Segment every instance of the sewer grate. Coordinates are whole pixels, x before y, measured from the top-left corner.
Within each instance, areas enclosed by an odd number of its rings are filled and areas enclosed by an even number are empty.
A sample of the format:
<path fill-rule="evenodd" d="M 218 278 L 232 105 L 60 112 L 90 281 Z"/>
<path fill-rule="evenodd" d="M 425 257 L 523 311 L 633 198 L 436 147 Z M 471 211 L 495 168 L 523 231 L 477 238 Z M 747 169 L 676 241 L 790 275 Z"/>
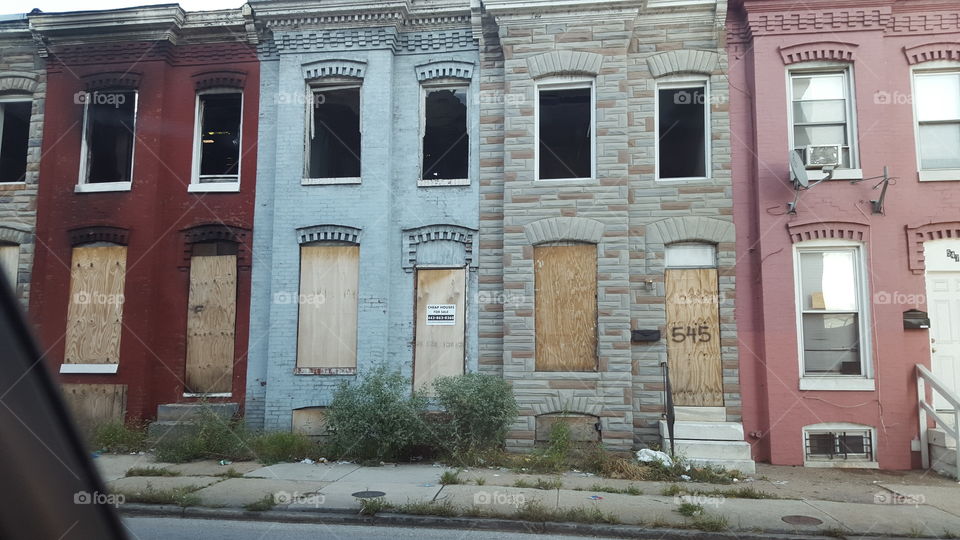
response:
<path fill-rule="evenodd" d="M 385 492 L 379 491 L 361 491 L 352 493 L 352 497 L 364 499 L 381 497 L 385 496 Z"/>
<path fill-rule="evenodd" d="M 799 515 L 788 515 L 781 518 L 784 522 L 794 525 L 804 525 L 813 526 L 820 525 L 824 522 L 817 518 L 809 516 Z"/>

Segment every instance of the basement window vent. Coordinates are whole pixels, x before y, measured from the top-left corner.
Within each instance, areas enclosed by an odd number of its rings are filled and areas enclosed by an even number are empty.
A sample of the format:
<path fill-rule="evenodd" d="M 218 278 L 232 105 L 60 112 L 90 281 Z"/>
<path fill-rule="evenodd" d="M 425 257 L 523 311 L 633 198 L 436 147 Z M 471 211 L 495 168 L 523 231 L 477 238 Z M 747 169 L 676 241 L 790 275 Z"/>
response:
<path fill-rule="evenodd" d="M 0 103 L 0 183 L 21 183 L 25 182 L 27 163 L 29 128 L 32 104 L 30 101 L 9 101 Z"/>
<path fill-rule="evenodd" d="M 860 430 L 824 431 L 818 430 L 805 432 L 806 460 L 811 461 L 831 461 L 835 460 L 850 461 L 874 461 L 872 429 L 862 429 Z"/>

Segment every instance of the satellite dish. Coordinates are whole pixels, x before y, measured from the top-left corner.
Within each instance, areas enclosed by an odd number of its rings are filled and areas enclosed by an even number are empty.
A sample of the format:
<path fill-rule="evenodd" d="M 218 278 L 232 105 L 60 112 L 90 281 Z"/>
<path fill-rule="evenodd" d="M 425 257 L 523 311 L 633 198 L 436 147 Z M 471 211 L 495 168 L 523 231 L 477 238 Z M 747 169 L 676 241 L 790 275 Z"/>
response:
<path fill-rule="evenodd" d="M 795 185 L 807 189 L 809 186 L 809 179 L 805 165 L 798 152 L 794 151 L 790 151 L 790 168 L 791 178 Z"/>

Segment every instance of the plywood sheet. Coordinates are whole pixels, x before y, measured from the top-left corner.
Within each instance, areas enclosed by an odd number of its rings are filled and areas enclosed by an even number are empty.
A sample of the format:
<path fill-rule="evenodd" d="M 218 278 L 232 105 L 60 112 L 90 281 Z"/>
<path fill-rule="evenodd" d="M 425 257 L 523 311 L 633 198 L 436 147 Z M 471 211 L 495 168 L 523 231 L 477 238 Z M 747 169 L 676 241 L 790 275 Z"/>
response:
<path fill-rule="evenodd" d="M 297 368 L 333 369 L 356 368 L 358 298 L 359 246 L 301 246 L 301 255 L 297 364 Z"/>
<path fill-rule="evenodd" d="M 186 390 L 193 393 L 231 393 L 235 342 L 237 274 L 236 255 L 221 255 L 217 256 L 195 256 L 191 258 L 187 329 Z"/>
<path fill-rule="evenodd" d="M 123 303 L 126 257 L 126 246 L 109 246 L 105 247 L 78 247 L 73 249 L 71 265 L 71 280 L 65 341 L 65 363 L 88 364 L 119 364 L 119 353 L 122 324 Z"/>
<path fill-rule="evenodd" d="M 415 358 L 414 363 L 414 388 L 433 395 L 432 382 L 440 376 L 456 376 L 464 373 L 465 269 L 461 268 L 453 269 L 417 269 Z"/>
<path fill-rule="evenodd" d="M 539 246 L 534 249 L 535 293 L 536 371 L 595 371 L 597 363 L 597 287 L 596 246 L 592 244 L 576 244 L 564 246 Z"/>
<path fill-rule="evenodd" d="M 103 423 L 114 421 L 122 421 L 125 415 L 127 391 L 127 385 L 105 384 L 61 384 L 64 399 L 76 423 L 85 431 L 89 433 L 91 429 Z"/>
<path fill-rule="evenodd" d="M 308 407 L 307 408 L 295 409 L 292 412 L 292 431 L 313 438 L 319 438 L 327 435 L 326 407 Z"/>
<path fill-rule="evenodd" d="M 16 290 L 19 262 L 19 255 L 20 245 L 6 245 L 0 244 L 0 273 L 2 273 L 7 281 L 11 289 Z"/>
<path fill-rule="evenodd" d="M 705 269 L 671 269 L 666 272 L 667 349 L 671 383 L 675 404 L 679 406 L 723 406 L 722 369 L 719 324 L 718 281 L 716 269 Z"/>

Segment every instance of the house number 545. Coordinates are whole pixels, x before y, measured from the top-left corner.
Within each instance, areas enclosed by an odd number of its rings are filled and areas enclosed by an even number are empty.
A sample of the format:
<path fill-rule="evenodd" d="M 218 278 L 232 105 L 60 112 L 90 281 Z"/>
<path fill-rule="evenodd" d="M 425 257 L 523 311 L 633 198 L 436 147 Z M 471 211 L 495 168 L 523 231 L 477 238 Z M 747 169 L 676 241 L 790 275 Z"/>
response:
<path fill-rule="evenodd" d="M 712 336 L 707 325 L 701 325 L 697 327 L 691 326 L 676 326 L 671 329 L 671 338 L 673 342 L 679 343 L 684 341 L 688 338 L 698 342 L 709 342 Z"/>

